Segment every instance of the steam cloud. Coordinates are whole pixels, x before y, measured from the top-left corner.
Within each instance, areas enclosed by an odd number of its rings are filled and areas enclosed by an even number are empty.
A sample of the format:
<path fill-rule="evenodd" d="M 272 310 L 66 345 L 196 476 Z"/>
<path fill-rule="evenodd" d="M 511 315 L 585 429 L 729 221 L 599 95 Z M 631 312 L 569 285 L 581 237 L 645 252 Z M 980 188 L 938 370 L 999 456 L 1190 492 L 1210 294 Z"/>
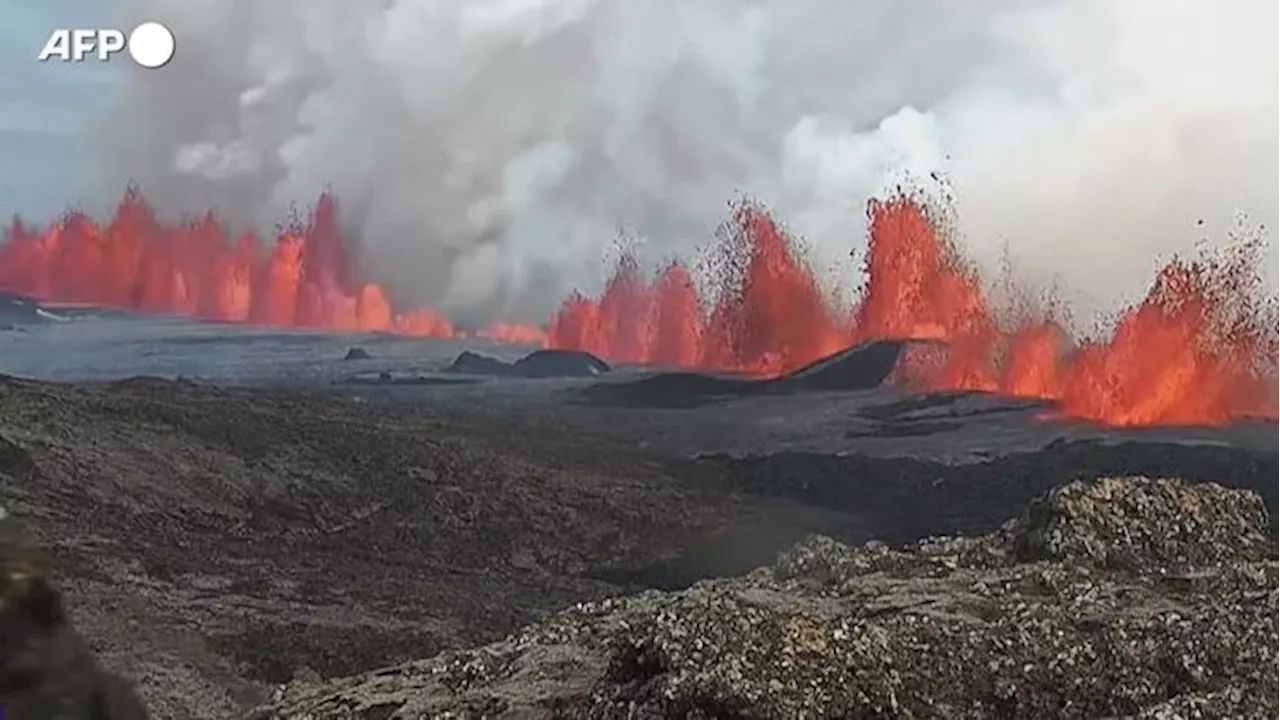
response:
<path fill-rule="evenodd" d="M 165 72 L 136 71 L 99 138 L 109 161 L 102 192 L 116 196 L 129 178 L 166 214 L 216 207 L 231 220 L 269 228 L 327 188 L 336 192 L 368 275 L 388 285 L 397 301 L 442 307 L 463 323 L 505 318 L 539 321 L 569 289 L 598 290 L 620 225 L 643 239 L 642 256 L 652 262 L 705 245 L 736 194 L 755 195 L 809 242 L 817 267 L 851 272 L 863 240 L 863 202 L 904 178 L 943 172 L 953 186 L 968 250 L 984 265 L 996 263 L 1005 244 L 1023 275 L 1040 284 L 1056 280 L 1084 310 L 1109 306 L 1142 292 L 1158 259 L 1229 231 L 1238 210 L 1271 229 L 1277 222 L 1278 9 L 1272 0 L 1207 3 L 1202 0 L 644 0 L 130 0 L 119 22 L 159 19 L 175 30 L 179 52 Z"/>

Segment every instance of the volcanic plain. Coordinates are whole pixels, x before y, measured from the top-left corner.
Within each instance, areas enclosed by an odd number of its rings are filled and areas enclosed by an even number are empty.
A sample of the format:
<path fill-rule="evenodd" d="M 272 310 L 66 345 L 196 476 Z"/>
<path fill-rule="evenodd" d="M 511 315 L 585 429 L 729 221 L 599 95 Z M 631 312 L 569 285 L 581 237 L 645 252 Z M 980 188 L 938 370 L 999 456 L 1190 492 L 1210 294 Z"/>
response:
<path fill-rule="evenodd" d="M 760 567 L 805 551 L 832 559 L 871 540 L 905 547 L 938 536 L 997 537 L 1004 523 L 1067 482 L 1115 476 L 1178 478 L 1180 503 L 1256 503 L 1262 518 L 1241 533 L 1270 533 L 1276 510 L 1277 428 L 1274 421 L 1122 430 L 1059 418 L 1051 405 L 969 392 L 910 394 L 885 381 L 904 344 L 863 347 L 775 383 L 628 368 L 574 378 L 512 378 L 442 372 L 459 348 L 448 346 L 415 356 L 421 346 L 373 336 L 319 339 L 203 325 L 129 320 L 133 339 L 113 347 L 101 342 L 94 324 L 125 319 L 74 318 L 104 351 L 96 372 L 91 358 L 52 357 L 42 378 L 32 351 L 77 347 L 67 323 L 33 324 L 8 346 L 7 375 L 0 383 L 0 497 L 51 551 L 51 567 L 76 625 L 105 666 L 134 681 L 155 718 L 230 718 L 277 700 L 264 717 L 303 717 L 306 701 L 342 678 L 503 640 L 524 627 L 548 629 L 566 607 L 600 608 L 639 592 L 696 598 Z M 653 712 L 784 717 L 793 712 L 854 712 L 858 706 L 794 706 L 765 679 L 760 704 L 639 704 Z M 1222 666 L 1198 684 L 1154 685 L 1133 709 L 1251 685 Z M 583 714 L 585 705 L 467 704 L 453 707 L 465 717 L 518 711 L 549 716 Z M 1248 636 L 1253 624 L 1230 635 L 1275 663 L 1274 641 Z M 267 375 L 283 355 L 305 360 L 307 371 L 293 378 Z M 1175 514 L 1156 527 L 1130 516 L 1133 533 L 1173 533 Z M 162 377 L 121 377 L 130 356 Z M 390 717 L 407 703 L 401 700 L 369 713 L 315 717 Z M 575 693 L 602 692 L 607 676 L 583 676 Z M 1149 557 L 1130 572 L 1156 572 L 1168 558 Z M 813 617 L 815 599 L 796 600 L 795 617 Z M 1170 491 L 1124 485 L 1122 491 L 1171 498 Z M 338 703 L 345 708 L 378 706 L 366 695 Z M 1046 709 L 1056 701 L 1038 697 L 1021 715 Z M 1186 607 L 1216 602 L 1212 587 Z"/>

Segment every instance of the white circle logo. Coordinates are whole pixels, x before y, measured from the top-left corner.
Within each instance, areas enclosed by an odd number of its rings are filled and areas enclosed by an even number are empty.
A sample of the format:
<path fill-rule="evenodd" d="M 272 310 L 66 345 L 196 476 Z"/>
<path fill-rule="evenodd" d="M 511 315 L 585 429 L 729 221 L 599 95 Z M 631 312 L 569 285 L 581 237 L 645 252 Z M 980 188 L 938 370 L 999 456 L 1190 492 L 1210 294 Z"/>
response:
<path fill-rule="evenodd" d="M 127 45 L 128 51 L 136 63 L 145 68 L 154 69 L 162 67 L 172 59 L 175 51 L 175 40 L 171 31 L 163 24 L 156 22 L 143 22 L 130 33 Z"/>

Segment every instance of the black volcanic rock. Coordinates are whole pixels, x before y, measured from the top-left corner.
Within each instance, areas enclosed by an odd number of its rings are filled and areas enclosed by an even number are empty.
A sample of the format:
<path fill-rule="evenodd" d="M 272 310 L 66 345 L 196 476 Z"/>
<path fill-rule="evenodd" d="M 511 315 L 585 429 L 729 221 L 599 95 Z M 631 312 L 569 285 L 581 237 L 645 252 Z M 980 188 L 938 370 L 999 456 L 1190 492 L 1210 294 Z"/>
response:
<path fill-rule="evenodd" d="M 858 391 L 879 387 L 891 376 L 906 347 L 921 342 L 909 340 L 877 340 L 859 344 L 825 357 L 780 377 L 763 379 L 743 377 L 729 377 L 697 372 L 665 372 L 629 382 L 600 384 L 582 391 L 589 401 L 603 405 L 661 408 L 692 408 L 720 399 L 757 393 L 779 393 L 813 391 Z"/>
<path fill-rule="evenodd" d="M 856 345 L 823 358 L 779 378 L 772 383 L 778 389 L 837 391 L 866 390 L 881 386 L 894 370 L 907 344 L 917 341 L 893 340 L 875 340 Z"/>
<path fill-rule="evenodd" d="M 44 322 L 45 318 L 41 316 L 39 304 L 35 300 L 22 295 L 0 291 L 0 326 L 14 327 Z"/>
<path fill-rule="evenodd" d="M 610 372 L 611 368 L 606 362 L 587 352 L 571 350 L 537 350 L 516 361 L 511 367 L 513 373 L 521 377 L 530 378 L 578 377 L 595 376 Z"/>
<path fill-rule="evenodd" d="M 611 367 L 602 360 L 586 352 L 566 350 L 537 350 L 511 364 L 470 351 L 465 351 L 441 372 L 478 375 L 529 378 L 551 378 L 590 377 L 609 372 Z"/>
<path fill-rule="evenodd" d="M 1275 717 L 1277 710 L 1277 550 L 1261 500 L 1253 493 L 1182 481 L 1123 478 L 1071 483 L 1055 490 L 996 532 L 977 537 L 935 537 L 894 550 L 876 541 L 854 548 L 823 536 L 812 536 L 780 557 L 776 564 L 737 578 L 709 580 L 677 593 L 656 592 L 579 604 L 494 644 L 331 682 L 296 682 L 283 689 L 276 703 L 249 714 L 252 720 L 334 720 L 353 717 L 756 717 L 760 718 L 831 717 Z"/>
<path fill-rule="evenodd" d="M 470 351 L 463 351 L 449 366 L 443 368 L 442 372 L 464 374 L 495 376 L 506 376 L 511 374 L 511 365 L 500 360 Z"/>
<path fill-rule="evenodd" d="M 356 346 L 348 349 L 348 350 L 343 359 L 349 361 L 362 360 L 366 360 L 371 358 L 370 354 L 363 348 Z"/>

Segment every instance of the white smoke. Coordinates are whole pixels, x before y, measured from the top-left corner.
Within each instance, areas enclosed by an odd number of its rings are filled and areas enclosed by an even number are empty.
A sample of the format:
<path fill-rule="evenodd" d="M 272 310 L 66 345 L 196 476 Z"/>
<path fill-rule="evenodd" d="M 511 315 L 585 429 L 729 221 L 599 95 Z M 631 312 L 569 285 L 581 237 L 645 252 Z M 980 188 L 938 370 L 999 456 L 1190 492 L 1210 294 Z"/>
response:
<path fill-rule="evenodd" d="M 269 227 L 328 188 L 336 192 L 350 231 L 360 241 L 365 273 L 387 284 L 398 301 L 442 306 L 460 320 L 541 319 L 568 289 L 599 290 L 603 259 L 622 225 L 645 238 L 644 255 L 654 261 L 706 244 L 732 198 L 747 192 L 771 206 L 791 230 L 806 237 L 818 266 L 854 269 L 848 253 L 863 246 L 863 204 L 906 174 L 945 173 L 958 195 L 958 211 L 971 253 L 984 265 L 995 262 L 1006 243 L 1016 264 L 1038 284 L 1055 279 L 1087 310 L 1131 298 L 1148 284 L 1157 260 L 1227 231 L 1237 210 L 1274 227 L 1277 208 L 1277 5 L 1270 0 L 914 0 L 200 0 L 124 0 L 120 22 L 159 19 L 174 29 L 179 51 L 166 70 L 133 73 L 116 111 L 100 130 L 110 161 L 103 192 L 115 193 L 131 178 L 163 212 L 193 211 L 214 205 L 232 219 Z"/>

